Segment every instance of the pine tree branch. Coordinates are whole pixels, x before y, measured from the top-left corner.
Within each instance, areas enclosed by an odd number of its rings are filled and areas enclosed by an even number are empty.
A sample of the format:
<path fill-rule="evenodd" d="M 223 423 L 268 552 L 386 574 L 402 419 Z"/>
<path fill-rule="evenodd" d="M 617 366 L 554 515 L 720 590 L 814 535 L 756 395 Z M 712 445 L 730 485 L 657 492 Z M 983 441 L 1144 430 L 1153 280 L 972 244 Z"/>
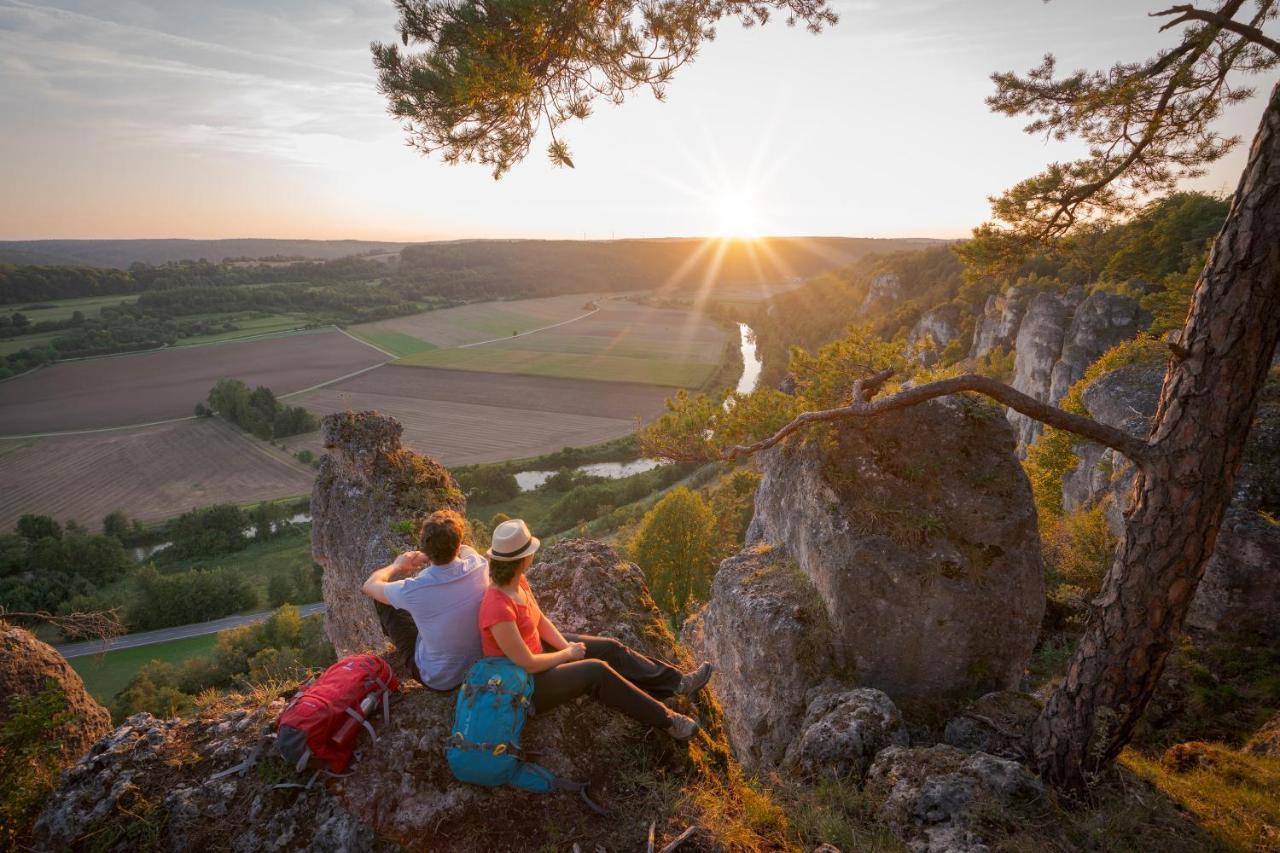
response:
<path fill-rule="evenodd" d="M 1121 453 L 1140 466 L 1148 455 L 1148 443 L 1123 431 L 1084 416 L 1071 413 L 1037 400 L 1005 384 L 985 376 L 967 374 L 906 389 L 878 400 L 871 399 L 892 373 L 890 369 L 853 383 L 852 401 L 847 406 L 825 410 L 804 412 L 772 435 L 753 444 L 735 446 L 723 454 L 724 459 L 733 460 L 774 446 L 793 433 L 810 424 L 854 417 L 868 417 L 917 405 L 928 400 L 964 391 L 970 391 L 982 394 L 1044 424 L 1078 435 Z"/>
<path fill-rule="evenodd" d="M 1280 55 L 1280 42 L 1267 36 L 1260 29 L 1240 22 L 1220 13 L 1199 9 L 1189 4 L 1182 4 L 1163 11 L 1150 13 L 1152 17 L 1179 15 L 1161 27 L 1159 31 L 1164 31 L 1180 24 L 1195 20 L 1211 24 L 1241 36 L 1251 42 L 1267 48 Z"/>

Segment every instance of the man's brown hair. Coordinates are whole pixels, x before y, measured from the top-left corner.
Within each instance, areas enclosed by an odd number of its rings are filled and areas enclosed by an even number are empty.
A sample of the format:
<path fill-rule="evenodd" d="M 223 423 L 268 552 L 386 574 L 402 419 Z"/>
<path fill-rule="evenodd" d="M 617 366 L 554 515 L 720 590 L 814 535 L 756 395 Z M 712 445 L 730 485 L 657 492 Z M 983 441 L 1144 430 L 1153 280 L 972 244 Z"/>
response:
<path fill-rule="evenodd" d="M 456 557 L 466 531 L 466 521 L 455 511 L 446 509 L 433 512 L 422 523 L 418 533 L 419 547 L 427 556 L 433 564 L 443 565 L 453 561 Z"/>

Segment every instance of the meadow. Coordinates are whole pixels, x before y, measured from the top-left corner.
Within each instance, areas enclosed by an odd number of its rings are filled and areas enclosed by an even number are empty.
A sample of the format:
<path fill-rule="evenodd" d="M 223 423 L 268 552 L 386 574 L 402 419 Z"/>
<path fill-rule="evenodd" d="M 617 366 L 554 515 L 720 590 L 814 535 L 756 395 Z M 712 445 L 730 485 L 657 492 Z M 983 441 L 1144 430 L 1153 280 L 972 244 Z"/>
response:
<path fill-rule="evenodd" d="M 683 311 L 646 306 L 619 300 L 602 300 L 597 311 L 553 328 L 491 342 L 437 349 L 409 355 L 395 362 L 399 365 L 650 384 L 672 387 L 698 388 L 713 375 L 724 356 L 727 335 L 723 329 L 705 316 Z"/>
<path fill-rule="evenodd" d="M 86 689 L 101 703 L 108 706 L 116 694 L 126 686 L 144 665 L 158 659 L 176 665 L 195 657 L 211 654 L 218 640 L 216 633 L 143 646 L 72 658 L 68 661 L 84 681 Z"/>
<path fill-rule="evenodd" d="M 590 312 L 586 306 L 594 299 L 589 293 L 576 295 L 508 301 L 475 303 L 372 323 L 350 326 L 348 331 L 353 335 L 402 356 L 424 351 L 419 346 L 425 342 L 427 349 L 460 346 L 498 338 L 503 338 L 571 320 Z"/>
<path fill-rule="evenodd" d="M 385 355 L 331 328 L 313 333 L 200 347 L 178 347 L 132 355 L 59 363 L 0 383 L 0 436 L 127 426 L 187 416 L 220 378 L 239 378 L 251 386 L 266 385 L 278 394 L 297 391 L 385 361 Z"/>
<path fill-rule="evenodd" d="M 199 506 L 227 502 L 240 504 L 310 493 L 315 472 L 281 452 L 216 419 L 196 419 L 135 429 L 21 440 L 0 440 L 0 479 L 6 486 L 0 493 L 0 530 L 9 530 L 23 513 L 41 513 L 60 519 L 75 519 L 95 530 L 105 515 L 118 508 L 145 522 L 162 520 Z"/>

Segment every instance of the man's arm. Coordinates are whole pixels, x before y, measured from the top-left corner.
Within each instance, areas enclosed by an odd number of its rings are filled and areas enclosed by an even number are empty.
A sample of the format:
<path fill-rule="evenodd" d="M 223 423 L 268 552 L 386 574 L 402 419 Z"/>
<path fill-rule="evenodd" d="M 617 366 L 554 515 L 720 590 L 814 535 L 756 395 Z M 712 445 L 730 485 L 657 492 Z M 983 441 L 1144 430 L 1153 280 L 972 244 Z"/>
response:
<path fill-rule="evenodd" d="M 387 585 L 419 571 L 427 562 L 427 556 L 419 551 L 409 551 L 400 555 L 390 564 L 373 572 L 362 586 L 362 592 L 376 601 L 393 606 L 386 596 L 385 589 Z"/>

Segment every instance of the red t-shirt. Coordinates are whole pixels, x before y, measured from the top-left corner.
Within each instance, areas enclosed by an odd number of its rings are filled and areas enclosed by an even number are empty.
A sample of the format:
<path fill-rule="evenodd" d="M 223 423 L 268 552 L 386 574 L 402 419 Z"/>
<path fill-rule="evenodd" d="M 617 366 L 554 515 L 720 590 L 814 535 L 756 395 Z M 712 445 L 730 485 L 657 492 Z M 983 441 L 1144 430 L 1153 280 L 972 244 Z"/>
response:
<path fill-rule="evenodd" d="M 483 654 L 487 656 L 502 656 L 503 652 L 493 637 L 491 629 L 493 625 L 503 622 L 515 622 L 520 633 L 531 653 L 538 654 L 543 651 L 538 629 L 542 616 L 526 578 L 521 576 L 520 585 L 529 603 L 525 605 L 519 604 L 494 584 L 487 588 L 479 610 L 479 621 Z"/>

